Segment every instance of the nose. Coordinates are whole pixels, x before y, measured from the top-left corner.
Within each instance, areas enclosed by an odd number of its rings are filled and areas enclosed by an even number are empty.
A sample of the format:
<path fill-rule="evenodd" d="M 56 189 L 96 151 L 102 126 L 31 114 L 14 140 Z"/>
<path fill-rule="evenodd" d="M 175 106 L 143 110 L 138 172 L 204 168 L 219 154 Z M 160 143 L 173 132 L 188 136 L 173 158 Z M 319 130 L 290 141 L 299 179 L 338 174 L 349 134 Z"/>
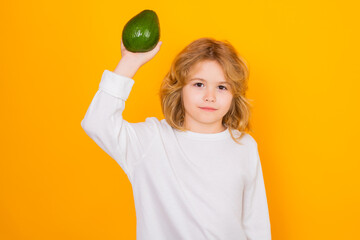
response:
<path fill-rule="evenodd" d="M 207 89 L 207 91 L 205 93 L 204 98 L 205 102 L 215 102 L 216 100 L 215 94 L 213 90 L 209 89 Z"/>

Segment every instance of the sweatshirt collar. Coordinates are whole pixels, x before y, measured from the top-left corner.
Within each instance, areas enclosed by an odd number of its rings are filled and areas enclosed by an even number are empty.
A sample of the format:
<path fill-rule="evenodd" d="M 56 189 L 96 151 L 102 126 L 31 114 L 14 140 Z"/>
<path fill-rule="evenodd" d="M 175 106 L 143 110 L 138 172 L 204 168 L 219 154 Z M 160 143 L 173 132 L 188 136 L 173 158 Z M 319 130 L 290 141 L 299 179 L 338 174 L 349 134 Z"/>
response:
<path fill-rule="evenodd" d="M 177 129 L 174 129 L 175 134 L 179 136 L 182 136 L 193 139 L 208 140 L 215 140 L 222 139 L 230 137 L 229 129 L 227 127 L 224 131 L 216 133 L 200 133 L 187 130 L 188 131 L 181 131 Z"/>

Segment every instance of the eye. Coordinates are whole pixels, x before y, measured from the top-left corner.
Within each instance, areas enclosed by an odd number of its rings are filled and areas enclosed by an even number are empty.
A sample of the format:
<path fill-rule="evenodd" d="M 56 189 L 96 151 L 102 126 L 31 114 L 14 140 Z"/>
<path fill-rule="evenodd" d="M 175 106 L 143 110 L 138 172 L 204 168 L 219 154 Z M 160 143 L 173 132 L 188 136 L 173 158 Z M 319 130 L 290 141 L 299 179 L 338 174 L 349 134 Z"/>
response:
<path fill-rule="evenodd" d="M 202 83 L 198 82 L 193 85 L 199 87 L 199 84 L 204 84 Z"/>
<path fill-rule="evenodd" d="M 224 86 L 222 85 L 218 86 L 220 87 L 221 90 L 227 90 L 228 89 Z M 222 86 L 224 88 L 222 89 L 221 88 Z"/>

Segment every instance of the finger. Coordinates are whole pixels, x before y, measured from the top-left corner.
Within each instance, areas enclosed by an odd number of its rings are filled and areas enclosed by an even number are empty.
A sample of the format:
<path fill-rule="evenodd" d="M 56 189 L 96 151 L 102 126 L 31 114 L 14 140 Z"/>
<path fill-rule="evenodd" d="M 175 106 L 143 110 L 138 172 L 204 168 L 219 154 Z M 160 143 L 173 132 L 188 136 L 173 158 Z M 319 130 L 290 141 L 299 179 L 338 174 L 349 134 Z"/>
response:
<path fill-rule="evenodd" d="M 127 50 L 125 46 L 123 41 L 121 41 L 121 47 L 123 51 L 127 51 Z"/>
<path fill-rule="evenodd" d="M 160 48 L 161 44 L 162 46 L 162 41 L 159 41 L 155 48 L 157 52 L 158 50 L 159 52 Z"/>
<path fill-rule="evenodd" d="M 151 50 L 147 52 L 151 55 L 155 55 L 158 51 L 159 53 L 160 47 L 160 46 L 162 43 L 163 42 L 158 42 L 157 45 Z"/>

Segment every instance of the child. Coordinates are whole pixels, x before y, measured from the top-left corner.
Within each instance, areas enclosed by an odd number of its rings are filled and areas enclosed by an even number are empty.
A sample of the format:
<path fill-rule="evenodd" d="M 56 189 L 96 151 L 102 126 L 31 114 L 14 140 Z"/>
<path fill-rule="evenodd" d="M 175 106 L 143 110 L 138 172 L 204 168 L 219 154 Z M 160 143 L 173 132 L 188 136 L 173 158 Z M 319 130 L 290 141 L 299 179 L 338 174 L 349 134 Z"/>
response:
<path fill-rule="evenodd" d="M 159 121 L 156 117 L 148 117 L 144 122 L 130 123 L 122 118 L 125 104 L 134 83 L 133 76 L 140 67 L 154 57 L 160 48 L 161 42 L 151 51 L 143 53 L 134 53 L 127 51 L 121 42 L 122 57 L 114 72 L 105 70 L 97 91 L 81 123 L 82 127 L 91 139 L 117 162 L 127 175 L 132 185 L 137 219 L 137 240 L 267 240 L 271 239 L 270 223 L 265 188 L 257 145 L 253 137 L 244 131 L 249 129 L 250 106 L 245 96 L 247 86 L 248 70 L 245 64 L 230 43 L 215 40 L 211 38 L 201 38 L 191 43 L 177 55 L 168 74 L 164 78 L 160 90 L 161 105 L 165 118 Z"/>

